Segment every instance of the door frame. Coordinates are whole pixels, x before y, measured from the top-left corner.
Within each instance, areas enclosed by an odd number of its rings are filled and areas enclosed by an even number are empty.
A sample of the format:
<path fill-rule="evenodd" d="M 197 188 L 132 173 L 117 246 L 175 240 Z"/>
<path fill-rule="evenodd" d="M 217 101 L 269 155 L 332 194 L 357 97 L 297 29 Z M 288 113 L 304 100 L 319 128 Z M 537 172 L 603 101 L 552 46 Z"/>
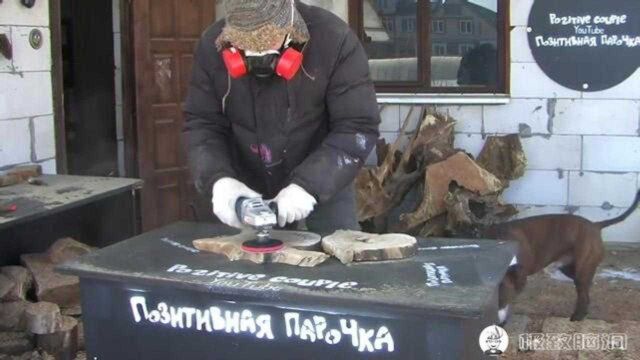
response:
<path fill-rule="evenodd" d="M 120 175 L 124 177 L 138 177 L 138 171 L 136 151 L 137 145 L 136 130 L 135 95 L 135 74 L 133 52 L 133 33 L 131 23 L 131 5 L 133 0 L 118 0 L 120 4 L 121 48 L 123 112 L 124 160 L 125 173 Z M 58 174 L 68 174 L 68 168 L 67 143 L 65 127 L 64 98 L 64 86 L 62 50 L 61 2 L 71 0 L 50 0 L 49 5 L 50 9 L 49 13 L 51 40 L 52 72 L 52 89 L 56 154 L 56 165 Z"/>

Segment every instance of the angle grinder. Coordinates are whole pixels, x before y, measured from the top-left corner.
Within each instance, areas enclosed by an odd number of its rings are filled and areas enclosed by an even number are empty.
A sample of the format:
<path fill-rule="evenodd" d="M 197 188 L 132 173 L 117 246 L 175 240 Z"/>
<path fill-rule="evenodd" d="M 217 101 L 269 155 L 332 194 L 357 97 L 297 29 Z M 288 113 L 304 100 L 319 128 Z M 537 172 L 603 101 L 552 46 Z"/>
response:
<path fill-rule="evenodd" d="M 257 231 L 257 235 L 256 239 L 246 241 L 241 245 L 244 251 L 255 253 L 273 253 L 282 249 L 284 245 L 282 241 L 271 238 L 271 231 L 277 224 L 277 206 L 275 202 L 271 201 L 266 201 L 261 198 L 252 198 L 240 197 L 236 203 L 236 214 L 241 222 Z"/>

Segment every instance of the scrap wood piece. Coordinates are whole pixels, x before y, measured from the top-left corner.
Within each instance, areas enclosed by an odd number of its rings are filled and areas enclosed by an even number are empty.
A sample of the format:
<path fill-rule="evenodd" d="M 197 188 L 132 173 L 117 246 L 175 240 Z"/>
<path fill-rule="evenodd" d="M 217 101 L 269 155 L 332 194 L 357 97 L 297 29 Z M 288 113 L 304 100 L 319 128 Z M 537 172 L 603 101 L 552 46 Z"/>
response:
<path fill-rule="evenodd" d="M 403 259 L 412 256 L 416 253 L 417 243 L 416 239 L 411 236 L 403 234 L 386 234 L 382 235 L 366 233 L 358 231 L 350 231 L 340 230 L 322 239 L 322 246 L 325 252 L 336 257 L 344 264 L 348 264 L 354 262 L 396 260 Z"/>
<path fill-rule="evenodd" d="M 271 232 L 271 236 L 275 239 L 280 239 L 285 243 L 285 247 L 281 250 L 277 252 L 268 254 L 252 253 L 242 250 L 242 243 L 256 238 L 256 232 L 252 230 L 247 230 L 238 234 L 230 236 L 222 236 L 213 238 L 201 239 L 193 241 L 194 247 L 202 251 L 225 255 L 230 261 L 245 260 L 260 264 L 268 262 L 273 263 L 280 263 L 304 267 L 313 267 L 327 260 L 329 256 L 322 252 L 310 250 L 318 248 L 321 240 L 321 236 L 313 233 L 298 231 L 281 231 L 275 230 Z"/>
<path fill-rule="evenodd" d="M 401 219 L 405 224 L 406 228 L 414 228 L 434 217 L 443 213 L 446 211 L 446 205 L 444 199 L 449 190 L 449 186 L 453 181 L 460 186 L 482 195 L 500 192 L 504 187 L 502 181 L 478 165 L 467 155 L 463 152 L 459 152 L 453 156 L 441 162 L 428 166 L 425 173 L 424 196 L 423 202 L 415 212 L 401 215 Z"/>
<path fill-rule="evenodd" d="M 495 175 L 502 180 L 508 181 L 518 179 L 524 175 L 527 164 L 527 160 L 520 138 L 518 134 L 503 136 L 492 136 L 488 137 L 482 150 L 477 159 L 477 163 L 485 169 Z"/>
<path fill-rule="evenodd" d="M 470 236 L 474 237 L 476 235 L 476 229 L 486 228 L 495 224 L 500 223 L 517 214 L 517 209 L 512 205 L 504 204 L 496 194 L 483 195 L 479 195 L 462 188 L 457 188 L 453 191 L 448 193 L 445 198 L 447 210 L 447 230 L 455 235 L 462 236 Z"/>

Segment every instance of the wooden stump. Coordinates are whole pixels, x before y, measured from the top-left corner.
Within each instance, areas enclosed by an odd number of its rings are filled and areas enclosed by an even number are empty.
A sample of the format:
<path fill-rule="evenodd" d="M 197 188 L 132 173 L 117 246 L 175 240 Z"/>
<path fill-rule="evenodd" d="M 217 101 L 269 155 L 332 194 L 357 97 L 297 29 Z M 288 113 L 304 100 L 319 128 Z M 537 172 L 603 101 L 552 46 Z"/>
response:
<path fill-rule="evenodd" d="M 394 260 L 403 259 L 412 256 L 416 253 L 417 243 L 416 239 L 411 236 L 403 234 L 386 234 L 382 235 L 365 233 L 356 231 L 344 231 L 340 230 L 329 236 L 325 237 L 322 241 L 322 246 L 325 252 L 338 258 L 342 263 L 347 264 L 354 262 Z"/>
<path fill-rule="evenodd" d="M 55 333 L 40 335 L 37 336 L 37 345 L 48 353 L 54 355 L 56 359 L 67 360 L 71 360 L 75 359 L 78 348 L 78 321 L 72 317 L 62 316 L 60 329 Z"/>
<path fill-rule="evenodd" d="M 325 261 L 329 256 L 323 252 L 315 251 L 311 251 L 320 248 L 321 236 L 313 233 L 297 231 L 282 231 L 276 230 L 271 232 L 272 238 L 281 240 L 285 243 L 285 247 L 276 253 L 266 254 L 252 253 L 242 250 L 242 243 L 256 238 L 256 231 L 244 231 L 239 234 L 231 236 L 223 236 L 214 238 L 195 240 L 192 245 L 199 250 L 224 255 L 231 261 L 246 260 L 260 264 L 268 262 L 271 263 L 280 263 L 304 267 L 313 267 Z"/>
<path fill-rule="evenodd" d="M 40 302 L 36 303 L 32 303 L 28 304 L 25 310 L 25 317 L 27 326 L 27 330 L 31 333 L 39 335 L 55 333 L 60 330 L 62 323 L 62 318 L 59 306 L 55 304 L 46 302 Z"/>

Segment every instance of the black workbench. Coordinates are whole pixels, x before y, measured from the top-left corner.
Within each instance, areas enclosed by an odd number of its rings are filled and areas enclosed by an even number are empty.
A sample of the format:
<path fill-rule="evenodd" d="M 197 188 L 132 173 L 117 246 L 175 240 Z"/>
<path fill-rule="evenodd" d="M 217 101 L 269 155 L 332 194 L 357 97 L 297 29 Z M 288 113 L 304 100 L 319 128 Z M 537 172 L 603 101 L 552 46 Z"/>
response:
<path fill-rule="evenodd" d="M 137 179 L 74 176 L 62 175 L 45 175 L 38 178 L 46 185 L 37 186 L 24 183 L 0 188 L 0 204 L 14 204 L 18 207 L 16 212 L 0 214 L 0 265 L 19 263 L 20 254 L 45 251 L 51 243 L 61 237 L 72 237 L 89 245 L 101 247 L 129 238 L 137 234 L 137 193 L 143 182 Z"/>
<path fill-rule="evenodd" d="M 478 337 L 482 329 L 496 321 L 498 285 L 515 253 L 515 244 L 509 242 L 441 239 L 420 240 L 418 256 L 402 261 L 358 264 L 346 266 L 332 259 L 312 269 L 279 264 L 259 265 L 245 261 L 229 262 L 222 256 L 198 251 L 192 247 L 191 240 L 229 232 L 225 227 L 207 224 L 178 223 L 103 249 L 64 266 L 62 272 L 80 275 L 88 359 L 359 359 L 483 359 L 478 343 Z M 354 328 L 358 336 L 350 336 Z"/>

